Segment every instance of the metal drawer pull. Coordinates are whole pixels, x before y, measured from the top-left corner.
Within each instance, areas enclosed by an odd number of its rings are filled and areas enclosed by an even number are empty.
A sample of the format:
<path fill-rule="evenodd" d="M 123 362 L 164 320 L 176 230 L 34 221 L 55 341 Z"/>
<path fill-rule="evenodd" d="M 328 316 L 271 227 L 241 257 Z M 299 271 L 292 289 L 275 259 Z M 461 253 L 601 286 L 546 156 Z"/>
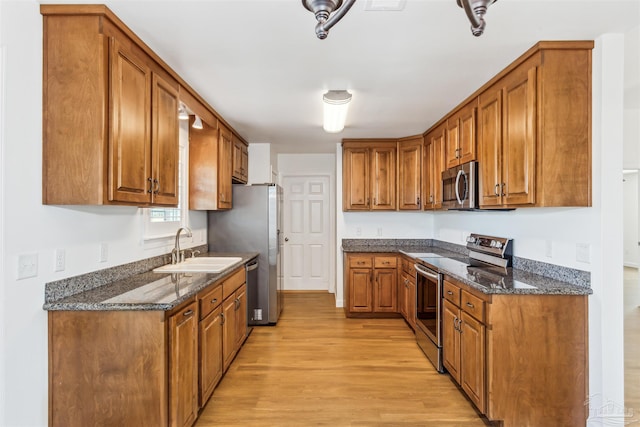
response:
<path fill-rule="evenodd" d="M 215 298 L 210 302 L 212 303 L 216 303 L 218 301 L 217 298 Z"/>
<path fill-rule="evenodd" d="M 193 310 L 189 310 L 185 312 L 184 311 L 183 316 L 187 317 L 192 315 L 194 312 Z"/>
<path fill-rule="evenodd" d="M 467 301 L 466 305 L 471 308 L 474 308 L 474 305 L 472 303 L 468 302 Z"/>
<path fill-rule="evenodd" d="M 447 291 L 448 296 L 449 295 L 453 295 L 453 292 L 451 291 Z"/>

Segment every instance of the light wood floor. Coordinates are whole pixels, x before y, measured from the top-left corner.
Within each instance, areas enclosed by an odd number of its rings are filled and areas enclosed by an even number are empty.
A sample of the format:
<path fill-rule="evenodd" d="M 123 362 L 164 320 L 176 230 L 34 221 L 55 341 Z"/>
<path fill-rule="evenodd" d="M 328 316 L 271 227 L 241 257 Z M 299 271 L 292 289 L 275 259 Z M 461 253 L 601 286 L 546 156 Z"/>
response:
<path fill-rule="evenodd" d="M 227 426 L 480 426 L 486 425 L 447 375 L 438 374 L 417 346 L 410 328 L 401 319 L 345 319 L 342 309 L 336 309 L 333 296 L 326 293 L 287 293 L 282 316 L 276 327 L 256 327 L 220 384 L 197 422 L 196 427 Z"/>
<path fill-rule="evenodd" d="M 640 275 L 637 269 L 625 268 L 624 273 L 624 338 L 625 370 L 625 407 L 627 411 L 632 410 L 636 417 L 640 415 L 640 302 Z"/>

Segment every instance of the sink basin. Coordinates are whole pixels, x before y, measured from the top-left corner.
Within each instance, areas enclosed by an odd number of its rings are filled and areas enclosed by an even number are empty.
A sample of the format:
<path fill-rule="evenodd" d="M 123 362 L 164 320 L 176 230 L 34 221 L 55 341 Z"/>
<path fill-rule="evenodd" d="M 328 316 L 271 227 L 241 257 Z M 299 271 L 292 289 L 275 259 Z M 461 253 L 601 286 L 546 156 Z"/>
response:
<path fill-rule="evenodd" d="M 153 270 L 154 272 L 159 273 L 217 273 L 240 261 L 243 258 L 237 257 L 198 257 L 196 258 L 190 258 L 178 264 L 168 264 Z"/>

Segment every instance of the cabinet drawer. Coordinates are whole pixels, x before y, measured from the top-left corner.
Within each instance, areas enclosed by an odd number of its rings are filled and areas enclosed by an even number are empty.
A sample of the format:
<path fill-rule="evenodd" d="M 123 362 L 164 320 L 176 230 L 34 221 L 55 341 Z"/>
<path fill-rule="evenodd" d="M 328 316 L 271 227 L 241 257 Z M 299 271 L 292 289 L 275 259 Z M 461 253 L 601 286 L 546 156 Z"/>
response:
<path fill-rule="evenodd" d="M 215 285 L 215 287 L 209 291 L 199 298 L 200 312 L 200 319 L 203 319 L 217 307 L 222 302 L 223 292 L 223 286 Z"/>
<path fill-rule="evenodd" d="M 237 289 L 246 281 L 245 274 L 245 270 L 243 266 L 226 279 L 224 281 L 222 285 L 223 293 L 223 299 L 225 299 L 230 295 L 234 293 L 236 289 Z"/>
<path fill-rule="evenodd" d="M 349 267 L 354 268 L 371 268 L 373 265 L 371 256 L 349 256 Z"/>
<path fill-rule="evenodd" d="M 463 290 L 461 297 L 461 309 L 469 314 L 481 322 L 484 322 L 484 301 L 477 297 Z"/>
<path fill-rule="evenodd" d="M 445 280 L 443 286 L 443 297 L 447 300 L 459 307 L 460 305 L 460 292 L 461 292 L 460 288 L 449 282 Z"/>
<path fill-rule="evenodd" d="M 414 261 L 404 258 L 402 260 L 402 265 L 403 271 L 413 278 L 415 278 L 416 274 L 416 271 L 414 265 Z"/>
<path fill-rule="evenodd" d="M 375 268 L 396 268 L 397 266 L 397 257 L 393 256 L 376 256 L 375 259 Z"/>

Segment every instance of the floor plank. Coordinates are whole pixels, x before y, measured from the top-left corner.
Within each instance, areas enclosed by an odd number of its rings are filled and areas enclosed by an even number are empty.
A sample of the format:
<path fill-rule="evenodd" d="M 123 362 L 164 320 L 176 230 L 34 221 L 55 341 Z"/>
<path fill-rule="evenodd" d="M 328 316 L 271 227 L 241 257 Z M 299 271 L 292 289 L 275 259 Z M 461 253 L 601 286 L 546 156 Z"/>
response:
<path fill-rule="evenodd" d="M 640 417 L 640 275 L 637 269 L 627 268 L 624 269 L 624 345 L 625 367 L 625 408 L 628 414 L 633 413 L 633 419 L 638 420 Z"/>
<path fill-rule="evenodd" d="M 402 319 L 346 319 L 341 309 L 336 309 L 333 295 L 325 293 L 287 293 L 282 316 L 276 327 L 256 327 L 200 416 L 196 427 L 225 426 L 456 426 L 474 427 L 486 425 L 448 376 L 438 374 L 417 346 L 413 334 Z"/>

